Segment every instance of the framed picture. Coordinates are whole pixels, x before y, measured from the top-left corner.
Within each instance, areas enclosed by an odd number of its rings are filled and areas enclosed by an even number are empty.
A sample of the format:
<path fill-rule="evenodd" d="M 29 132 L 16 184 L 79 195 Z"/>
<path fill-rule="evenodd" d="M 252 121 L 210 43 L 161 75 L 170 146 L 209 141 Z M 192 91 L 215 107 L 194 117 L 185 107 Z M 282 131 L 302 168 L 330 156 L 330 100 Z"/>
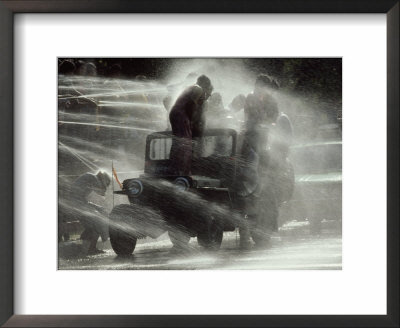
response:
<path fill-rule="evenodd" d="M 1 101 L 3 110 L 1 177 L 2 184 L 1 255 L 1 323 L 7 326 L 160 326 L 164 325 L 257 326 L 398 326 L 398 117 L 398 2 L 357 1 L 339 5 L 334 1 L 303 3 L 289 0 L 277 3 L 201 3 L 188 10 L 182 2 L 95 1 L 88 3 L 64 1 L 0 1 L 2 26 L 0 60 L 3 64 Z M 267 190 L 281 190 L 282 178 L 277 188 L 267 189 L 288 163 L 293 166 L 294 193 L 276 206 L 276 225 L 261 230 L 259 216 L 251 211 L 273 214 L 271 202 L 249 202 L 248 197 L 273 199 Z M 172 115 L 187 98 L 203 116 L 189 115 L 191 135 L 180 135 L 180 123 Z M 283 163 L 279 161 L 282 148 L 279 119 L 291 120 L 293 140 Z M 204 229 L 175 221 L 190 212 L 207 213 Z M 160 203 L 172 206 L 147 206 L 141 198 L 146 188 L 159 192 Z M 105 198 L 87 198 L 88 178 L 104 186 Z M 93 213 L 107 221 L 107 236 L 90 221 Z M 256 178 L 252 178 L 249 148 L 257 159 Z M 263 163 L 278 170 L 263 181 Z M 308 188 L 317 178 L 325 179 L 314 194 Z M 260 135 L 264 125 L 268 129 L 268 148 Z M 157 229 L 141 224 L 150 217 Z M 186 210 L 171 219 L 171 211 Z M 299 193 L 306 211 L 299 210 Z M 251 244 L 246 249 L 246 230 Z M 269 148 L 267 158 L 260 149 Z M 95 230 L 94 242 L 88 237 Z"/>

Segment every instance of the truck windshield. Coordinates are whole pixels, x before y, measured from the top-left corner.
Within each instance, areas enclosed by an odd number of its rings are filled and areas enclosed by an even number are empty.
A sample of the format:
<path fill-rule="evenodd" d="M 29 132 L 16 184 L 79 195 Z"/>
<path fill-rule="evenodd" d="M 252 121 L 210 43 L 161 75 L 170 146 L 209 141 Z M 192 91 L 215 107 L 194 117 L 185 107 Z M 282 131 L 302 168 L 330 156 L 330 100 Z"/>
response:
<path fill-rule="evenodd" d="M 232 135 L 217 135 L 213 136 L 205 136 L 201 138 L 197 138 L 192 141 L 192 147 L 193 151 L 196 155 L 200 157 L 221 156 L 231 156 L 233 149 L 233 139 Z M 168 160 L 170 157 L 170 153 L 172 142 L 172 137 L 164 137 L 160 138 L 155 138 L 151 140 L 150 145 L 149 152 L 149 156 L 150 160 Z"/>

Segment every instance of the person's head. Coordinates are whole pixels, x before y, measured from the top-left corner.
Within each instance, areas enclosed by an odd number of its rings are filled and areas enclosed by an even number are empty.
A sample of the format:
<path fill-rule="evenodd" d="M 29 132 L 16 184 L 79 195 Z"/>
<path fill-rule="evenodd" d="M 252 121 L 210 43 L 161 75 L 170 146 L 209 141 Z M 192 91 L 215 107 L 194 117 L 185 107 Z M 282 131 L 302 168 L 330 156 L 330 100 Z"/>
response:
<path fill-rule="evenodd" d="M 82 62 L 78 69 L 79 76 L 80 75 L 85 76 L 97 76 L 97 70 L 96 65 L 92 62 Z"/>
<path fill-rule="evenodd" d="M 266 90 L 271 89 L 269 90 L 274 89 L 274 90 L 279 88 L 279 86 L 276 80 L 272 79 L 271 77 L 266 74 L 259 74 L 256 79 L 254 90 L 254 95 L 258 96 L 262 95 Z"/>
<path fill-rule="evenodd" d="M 202 75 L 198 77 L 196 84 L 200 86 L 203 90 L 203 96 L 204 100 L 207 100 L 210 96 L 212 92 L 213 88 L 213 87 L 209 78 L 205 75 Z"/>
<path fill-rule="evenodd" d="M 109 68 L 108 73 L 108 75 L 112 78 L 118 78 L 122 76 L 122 68 L 120 64 L 116 63 L 115 63 Z"/>
<path fill-rule="evenodd" d="M 74 72 L 76 68 L 76 66 L 72 60 L 66 59 L 67 60 L 63 60 L 59 65 L 59 71 L 58 71 L 60 75 L 72 75 Z"/>
<path fill-rule="evenodd" d="M 246 100 L 246 98 L 243 94 L 239 94 L 233 99 L 229 106 L 232 110 L 236 112 L 244 108 Z"/>
<path fill-rule="evenodd" d="M 97 191 L 96 192 L 100 195 L 104 196 L 107 189 L 111 182 L 111 178 L 107 173 L 103 171 L 99 171 L 96 175 L 97 178 L 101 187 L 101 189 Z"/>

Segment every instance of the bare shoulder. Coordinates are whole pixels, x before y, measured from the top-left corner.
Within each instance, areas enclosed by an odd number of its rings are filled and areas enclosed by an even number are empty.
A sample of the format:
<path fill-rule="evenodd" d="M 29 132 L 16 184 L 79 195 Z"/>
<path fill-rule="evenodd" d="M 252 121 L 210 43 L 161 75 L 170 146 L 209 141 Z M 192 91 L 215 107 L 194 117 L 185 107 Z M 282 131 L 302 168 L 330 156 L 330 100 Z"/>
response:
<path fill-rule="evenodd" d="M 201 87 L 197 85 L 194 85 L 188 88 L 188 92 L 190 96 L 191 99 L 196 102 L 199 100 L 203 93 L 203 91 Z"/>

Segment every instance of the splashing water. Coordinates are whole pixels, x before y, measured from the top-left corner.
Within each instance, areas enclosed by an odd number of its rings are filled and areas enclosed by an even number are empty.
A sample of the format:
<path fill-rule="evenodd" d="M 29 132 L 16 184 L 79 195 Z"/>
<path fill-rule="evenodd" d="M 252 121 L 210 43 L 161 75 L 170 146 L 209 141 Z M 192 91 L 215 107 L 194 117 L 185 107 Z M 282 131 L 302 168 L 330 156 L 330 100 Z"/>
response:
<path fill-rule="evenodd" d="M 246 95 L 253 91 L 256 74 L 247 70 L 239 60 L 232 59 L 220 60 L 208 59 L 194 60 L 178 60 L 167 69 L 166 78 L 162 81 L 133 81 L 126 79 L 117 79 L 81 76 L 59 76 L 59 106 L 58 110 L 59 124 L 59 183 L 60 205 L 73 217 L 74 204 L 68 203 L 64 198 L 72 181 L 80 175 L 86 172 L 94 173 L 103 168 L 111 174 L 112 162 L 116 169 L 120 179 L 136 177 L 143 170 L 146 136 L 155 131 L 162 131 L 168 128 L 168 113 L 164 106 L 163 100 L 169 96 L 173 103 L 182 90 L 196 81 L 195 77 L 188 77 L 192 71 L 198 76 L 202 74 L 209 76 L 214 87 L 214 92 L 219 92 L 231 118 L 232 126 L 239 132 L 242 128 L 244 115 L 229 112 L 228 104 L 239 94 Z M 308 136 L 307 123 L 301 122 L 320 113 L 319 109 L 310 105 L 305 100 L 285 92 L 275 92 L 274 96 L 277 100 L 280 109 L 289 114 L 294 124 L 295 137 L 297 141 L 306 141 Z M 224 207 L 217 204 L 212 204 L 212 211 L 225 215 L 228 210 Z M 209 120 L 216 122 L 216 127 L 226 128 L 227 124 L 224 120 L 217 121 L 210 113 Z M 198 203 L 199 208 L 209 206 L 193 196 L 189 204 Z M 112 194 L 108 193 L 105 202 L 108 208 L 112 207 Z M 146 213 L 147 217 L 159 215 L 149 208 Z M 127 202 L 126 197 L 120 196 L 116 202 L 121 203 Z M 108 216 L 100 216 L 99 220 L 108 221 Z M 322 117 L 320 123 L 325 123 Z M 157 188 L 167 188 L 161 185 Z M 239 216 L 235 221 L 240 222 Z"/>

